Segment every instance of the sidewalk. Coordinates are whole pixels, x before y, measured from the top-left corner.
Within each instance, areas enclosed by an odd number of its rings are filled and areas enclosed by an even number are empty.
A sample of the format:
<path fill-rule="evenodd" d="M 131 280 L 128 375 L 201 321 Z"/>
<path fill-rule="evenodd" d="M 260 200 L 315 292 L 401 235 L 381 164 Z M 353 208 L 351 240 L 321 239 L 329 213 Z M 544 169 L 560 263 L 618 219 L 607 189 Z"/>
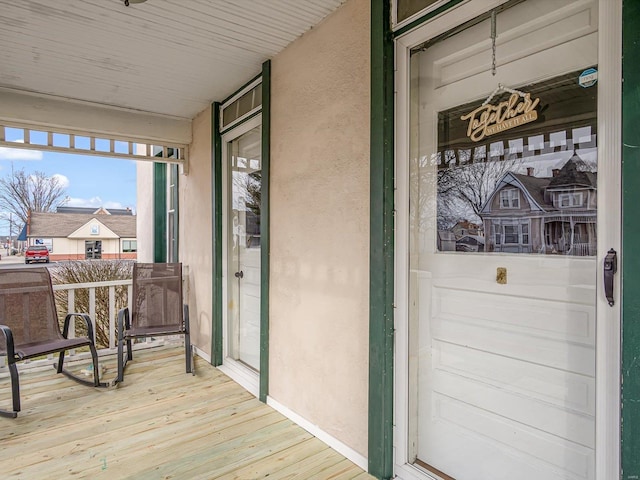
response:
<path fill-rule="evenodd" d="M 0 249 L 1 258 L 0 259 L 0 264 L 7 264 L 24 263 L 24 256 L 20 255 L 21 256 L 15 255 L 5 255 L 4 250 Z"/>

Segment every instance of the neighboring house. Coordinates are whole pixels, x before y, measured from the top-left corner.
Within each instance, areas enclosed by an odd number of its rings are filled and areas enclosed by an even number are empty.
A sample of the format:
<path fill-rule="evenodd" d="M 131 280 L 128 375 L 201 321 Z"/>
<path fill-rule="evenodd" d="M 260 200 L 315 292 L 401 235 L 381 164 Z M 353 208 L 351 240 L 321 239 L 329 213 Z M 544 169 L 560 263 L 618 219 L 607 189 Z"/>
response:
<path fill-rule="evenodd" d="M 561 169 L 553 171 L 553 177 L 543 178 L 507 172 L 498 183 L 496 188 L 483 207 L 480 214 L 483 220 L 487 239 L 486 251 L 501 252 L 563 254 L 579 256 L 588 256 L 595 255 L 596 242 L 597 198 L 597 174 L 589 171 L 589 166 L 576 153 Z"/>
<path fill-rule="evenodd" d="M 451 229 L 451 230 L 457 238 L 467 235 L 481 236 L 483 233 L 483 225 L 479 225 L 474 223 L 467 220 L 463 220 L 456 223 Z"/>
<path fill-rule="evenodd" d="M 122 215 L 113 215 L 102 212 L 93 214 L 81 213 L 31 213 L 28 219 L 26 236 L 29 245 L 36 244 L 44 244 L 50 249 L 50 261 L 96 259 L 137 259 L 136 216 L 130 214 Z"/>

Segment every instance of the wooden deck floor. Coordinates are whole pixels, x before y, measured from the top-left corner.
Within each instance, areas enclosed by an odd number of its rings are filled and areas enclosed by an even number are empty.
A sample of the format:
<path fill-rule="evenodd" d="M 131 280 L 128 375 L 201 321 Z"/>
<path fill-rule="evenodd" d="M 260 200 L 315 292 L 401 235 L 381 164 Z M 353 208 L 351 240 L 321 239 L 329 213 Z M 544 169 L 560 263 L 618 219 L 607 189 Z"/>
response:
<path fill-rule="evenodd" d="M 165 348 L 137 352 L 128 367 L 124 383 L 113 389 L 96 389 L 79 385 L 51 369 L 24 372 L 20 374 L 22 410 L 17 419 L 0 418 L 0 478 L 38 479 L 90 478 L 95 479 L 261 479 L 374 479 L 354 464 L 268 406 L 262 403 L 204 360 L 196 358 L 196 376 L 184 374 L 184 358 L 180 348 Z M 0 401 L 3 407 L 9 406 L 9 383 L 5 368 L 0 376 Z M 105 379 L 115 378 L 115 357 L 102 360 L 107 369 Z"/>

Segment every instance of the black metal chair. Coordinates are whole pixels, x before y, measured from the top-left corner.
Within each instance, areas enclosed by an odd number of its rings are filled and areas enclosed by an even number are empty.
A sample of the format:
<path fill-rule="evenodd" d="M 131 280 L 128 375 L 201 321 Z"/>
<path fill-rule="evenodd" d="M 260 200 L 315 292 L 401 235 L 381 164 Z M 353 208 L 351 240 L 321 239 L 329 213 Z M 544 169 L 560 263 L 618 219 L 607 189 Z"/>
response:
<path fill-rule="evenodd" d="M 20 268 L 0 271 L 0 345 L 0 355 L 6 356 L 11 381 L 13 410 L 0 410 L 0 415 L 15 418 L 20 410 L 19 377 L 16 362 L 59 352 L 59 360 L 54 365 L 57 371 L 82 384 L 97 387 L 108 387 L 109 383 L 100 383 L 97 351 L 94 342 L 93 325 L 89 316 L 81 313 L 70 313 L 66 315 L 62 333 L 60 329 L 49 271 L 45 268 Z M 63 368 L 66 350 L 89 346 L 93 364 L 93 381 L 89 380 L 71 373 Z M 68 338 L 70 323 L 76 317 L 82 319 L 86 326 L 87 336 L 75 338 Z"/>
<path fill-rule="evenodd" d="M 195 374 L 189 331 L 189 313 L 188 306 L 183 303 L 182 288 L 182 263 L 134 263 L 133 272 L 133 287 L 132 298 L 129 303 L 132 308 L 127 307 L 120 310 L 118 314 L 118 374 L 115 382 L 122 382 L 124 378 L 124 371 L 128 361 L 133 359 L 133 351 L 132 344 L 135 339 L 172 335 L 184 335 L 186 372 Z M 124 346 L 125 341 L 127 345 L 127 351 L 125 355 Z"/>

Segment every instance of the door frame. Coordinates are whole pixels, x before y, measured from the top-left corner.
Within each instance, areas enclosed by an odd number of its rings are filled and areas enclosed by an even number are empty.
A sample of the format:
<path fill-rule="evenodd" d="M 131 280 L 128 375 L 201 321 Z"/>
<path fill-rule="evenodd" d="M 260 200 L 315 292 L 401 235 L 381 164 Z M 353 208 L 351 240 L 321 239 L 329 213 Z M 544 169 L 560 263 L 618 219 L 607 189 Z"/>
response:
<path fill-rule="evenodd" d="M 620 471 L 620 274 L 616 278 L 614 307 L 610 307 L 604 299 L 602 280 L 604 255 L 609 248 L 614 248 L 621 255 L 621 124 L 622 0 L 599 0 L 598 103 L 598 158 L 603 159 L 599 165 L 598 212 L 597 290 L 596 372 L 596 480 L 606 480 L 619 477 Z M 395 474 L 406 480 L 421 480 L 428 477 L 424 472 L 408 462 L 410 426 L 409 402 L 408 321 L 408 209 L 399 207 L 408 204 L 408 175 L 406 163 L 399 160 L 408 158 L 409 134 L 408 116 L 409 94 L 409 50 L 427 39 L 432 38 L 507 1 L 505 0 L 476 0 L 453 5 L 448 11 L 397 37 L 395 43 L 395 166 L 396 205 L 394 238 L 395 252 L 395 349 L 394 432 Z M 606 212 L 618 212 L 607 216 Z"/>
<path fill-rule="evenodd" d="M 256 397 L 260 396 L 260 378 L 261 374 L 228 357 L 228 323 L 227 308 L 223 307 L 228 304 L 229 298 L 228 280 L 230 273 L 228 269 L 228 238 L 229 202 L 230 186 L 229 177 L 230 173 L 228 159 L 228 144 L 242 135 L 255 128 L 262 126 L 262 112 L 225 132 L 221 137 L 221 156 L 222 164 L 221 175 L 222 183 L 221 187 L 222 225 L 222 260 L 221 264 L 222 270 L 221 284 L 222 290 L 222 363 L 218 368 L 242 386 Z"/>

